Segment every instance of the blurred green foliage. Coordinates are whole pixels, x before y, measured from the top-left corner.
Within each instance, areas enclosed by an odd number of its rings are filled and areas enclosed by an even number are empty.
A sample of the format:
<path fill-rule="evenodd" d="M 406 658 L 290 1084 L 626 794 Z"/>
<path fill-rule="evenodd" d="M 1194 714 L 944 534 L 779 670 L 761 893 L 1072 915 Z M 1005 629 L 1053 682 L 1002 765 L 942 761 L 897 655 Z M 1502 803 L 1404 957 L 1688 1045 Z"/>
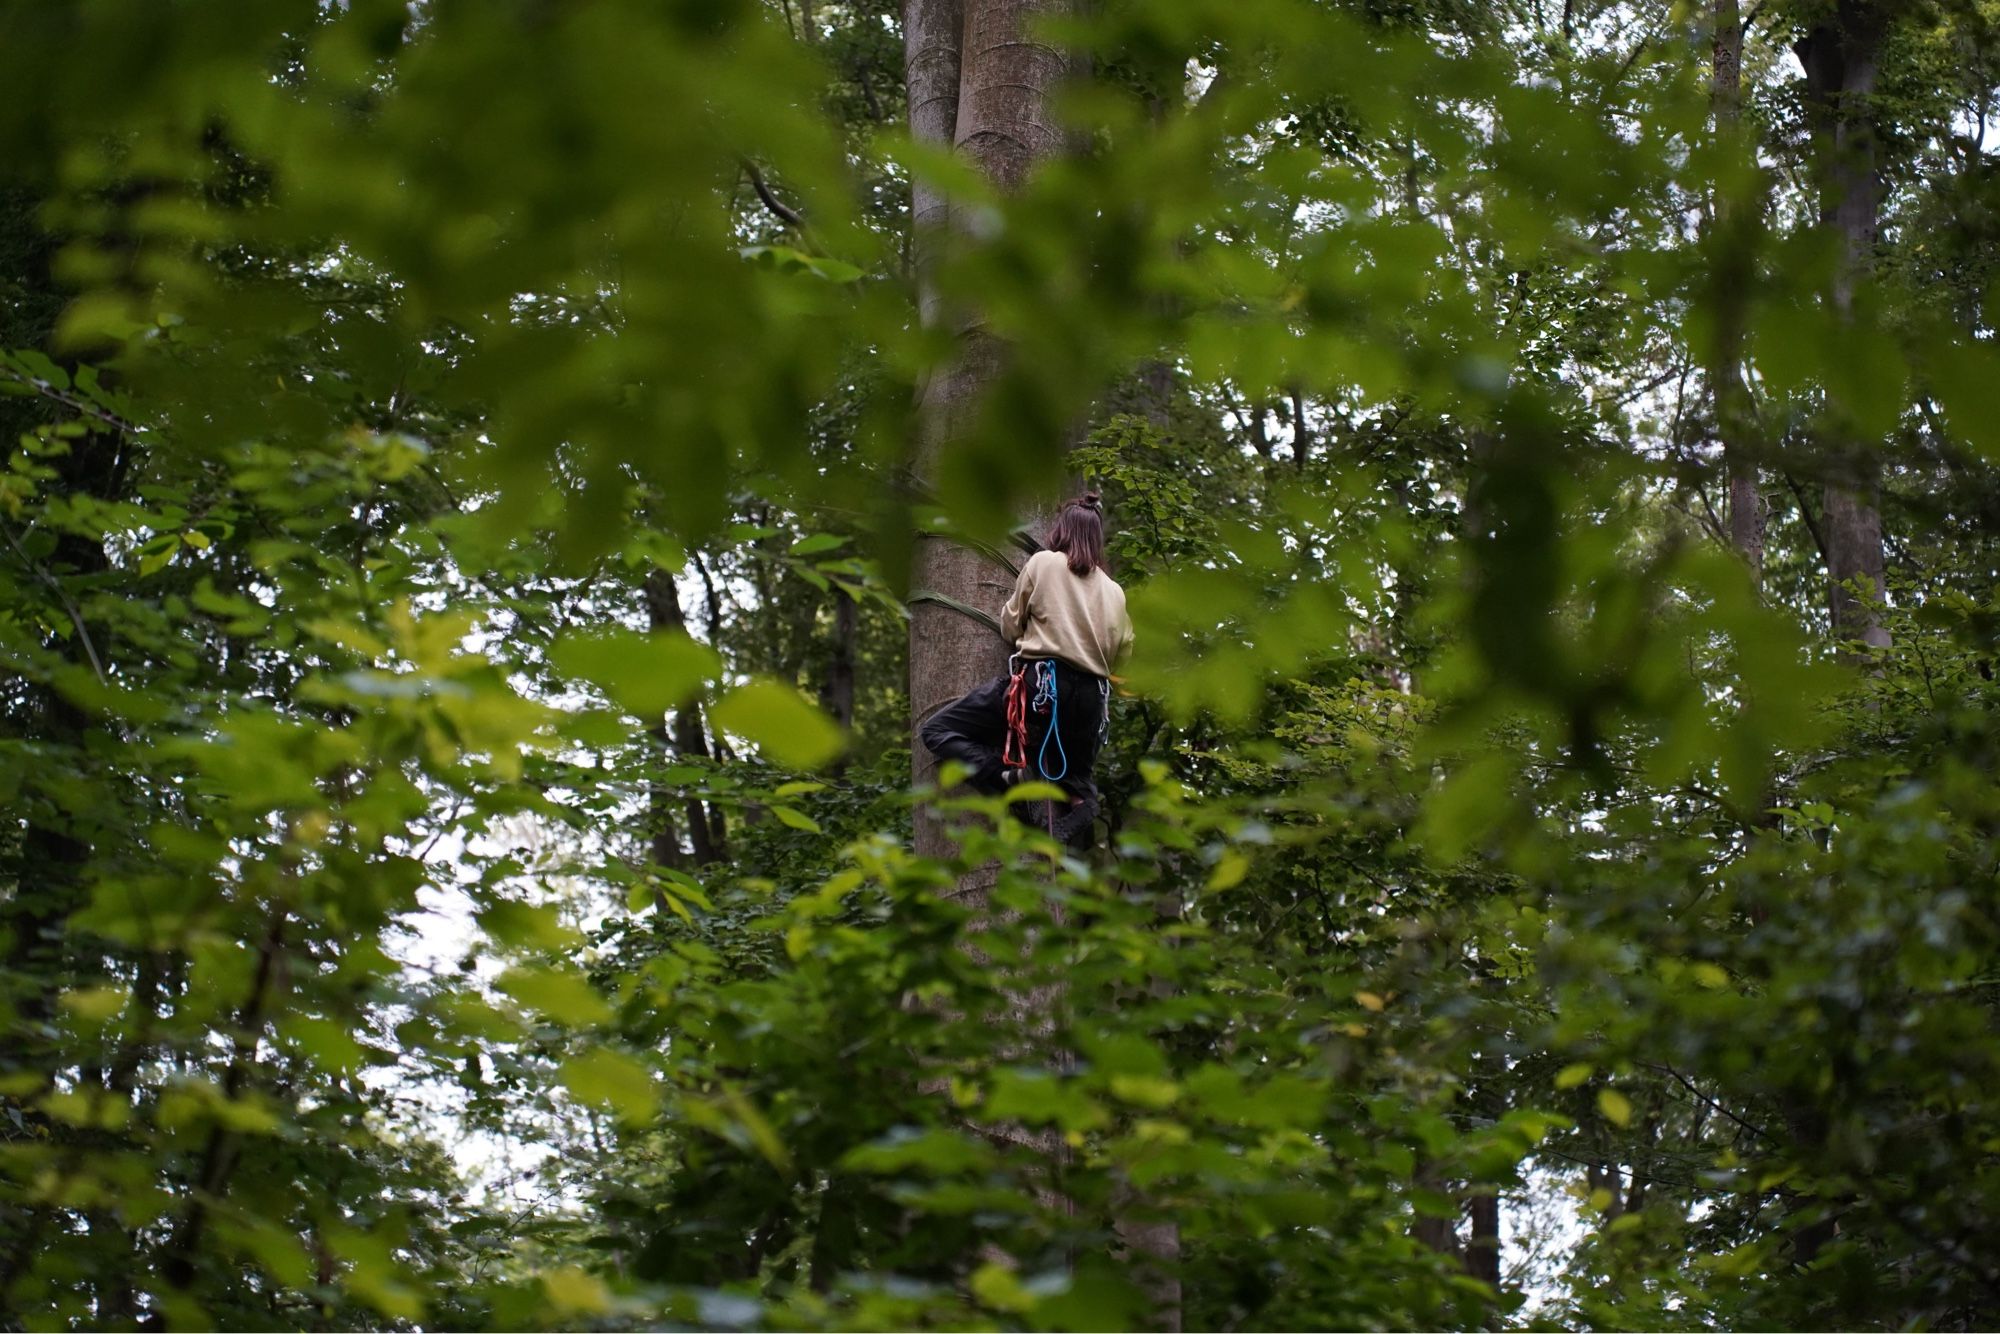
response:
<path fill-rule="evenodd" d="M 1112 1 L 1055 24 L 1093 71 L 1062 97 L 1079 146 L 1008 196 L 905 135 L 899 9 L 883 3 L 25 0 L 0 6 L 0 539 L 0 1323 L 19 1328 L 1149 1328 L 1166 1268 L 1187 1328 L 1984 1327 L 2000 1302 L 1996 645 L 2000 362 L 1994 342 L 1996 24 L 1993 0 L 1895 5 L 1866 117 L 1883 150 L 1883 225 L 1850 318 L 1824 301 L 1834 263 L 1791 43 L 1838 7 L 1813 0 L 1746 6 L 1744 139 L 1711 130 L 1707 7 L 1674 2 Z M 1103 489 L 1140 636 L 1105 756 L 1099 850 L 1068 859 L 1018 821 L 971 819 L 951 857 L 914 856 L 907 765 L 911 533 L 932 520 L 992 551 L 1060 473 Z M 913 316 L 908 210 L 917 178 L 978 209 L 934 277 L 1011 352 L 928 491 L 908 478 L 917 386 L 953 349 Z M 1840 431 L 1881 460 L 1888 649 L 1831 643 L 1821 521 Z M 1722 329 L 1744 331 L 1765 542 L 1760 581 L 1729 547 L 1710 358 Z M 1131 1240 L 1172 1224 L 1171 1260 Z M 990 876 L 988 915 L 956 891 Z"/>

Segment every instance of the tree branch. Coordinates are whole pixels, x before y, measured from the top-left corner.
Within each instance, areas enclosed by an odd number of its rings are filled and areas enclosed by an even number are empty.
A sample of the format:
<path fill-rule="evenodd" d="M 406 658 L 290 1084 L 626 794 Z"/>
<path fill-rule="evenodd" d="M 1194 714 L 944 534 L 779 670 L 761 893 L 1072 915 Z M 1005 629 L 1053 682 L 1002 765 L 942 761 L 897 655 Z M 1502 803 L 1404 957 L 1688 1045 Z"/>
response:
<path fill-rule="evenodd" d="M 741 161 L 755 192 L 769 211 L 790 227 L 803 230 L 806 224 L 802 215 L 779 200 L 772 191 L 760 170 L 751 160 L 745 157 Z"/>
<path fill-rule="evenodd" d="M 60 389 L 47 380 L 6 367 L 0 367 L 0 375 L 31 388 L 41 396 L 120 431 L 135 434 L 143 430 L 140 426 L 98 405 Z"/>
<path fill-rule="evenodd" d="M 96 677 L 101 685 L 108 685 L 107 675 L 77 605 L 54 575 L 32 558 L 16 540 L 10 529 L 0 528 L 0 533 L 23 563 L 55 594 L 69 617 Z"/>
<path fill-rule="evenodd" d="M 1831 558 L 1829 548 L 1822 530 L 1799 483 L 1787 470 L 1781 474 L 1798 502 L 1801 515 L 1824 561 L 1831 565 Z"/>

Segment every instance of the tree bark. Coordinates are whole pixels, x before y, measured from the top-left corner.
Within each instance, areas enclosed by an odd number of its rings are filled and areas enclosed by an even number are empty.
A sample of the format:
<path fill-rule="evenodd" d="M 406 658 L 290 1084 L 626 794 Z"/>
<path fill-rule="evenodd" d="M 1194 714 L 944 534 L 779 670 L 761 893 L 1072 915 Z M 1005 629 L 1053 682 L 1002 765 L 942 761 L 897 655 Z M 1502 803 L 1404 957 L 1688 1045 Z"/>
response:
<path fill-rule="evenodd" d="M 1765 520 L 1756 462 L 1747 437 L 1749 407 L 1742 369 L 1743 323 L 1750 264 L 1750 239 L 1726 178 L 1715 189 L 1712 224 L 1718 244 L 1715 265 L 1716 342 L 1709 371 L 1718 436 L 1728 478 L 1728 520 L 1731 545 L 1744 560 L 1753 580 L 1761 585 Z M 1726 151 L 1731 149 L 1740 125 L 1743 26 L 1739 0 L 1714 0 L 1711 95 L 1715 137 Z"/>
<path fill-rule="evenodd" d="M 1813 127 L 1820 224 L 1831 231 L 1838 249 L 1829 296 L 1836 319 L 1846 323 L 1853 319 L 1856 290 L 1872 264 L 1883 191 L 1878 142 L 1869 101 L 1874 91 L 1891 7 L 1880 0 L 1838 0 L 1794 47 L 1806 75 L 1806 107 Z M 1876 607 L 1884 586 L 1884 554 L 1879 506 L 1880 464 L 1872 443 L 1856 439 L 1851 427 L 1835 426 L 1835 438 L 1824 441 L 1827 456 L 1824 529 L 1831 586 L 1829 604 L 1834 633 L 1843 641 L 1886 648 L 1890 638 Z"/>
<path fill-rule="evenodd" d="M 1069 12 L 1074 0 L 904 0 L 905 65 L 912 134 L 919 142 L 953 148 L 1005 192 L 1019 189 L 1036 163 L 1060 153 L 1068 144 L 1051 111 L 1056 86 L 1071 70 L 1067 55 L 1038 36 L 1040 21 Z M 953 356 L 929 373 L 919 388 L 911 466 L 919 485 L 932 483 L 1006 365 L 1009 349 L 983 326 L 978 310 L 948 302 L 935 281 L 937 254 L 959 225 L 949 199 L 921 182 L 913 191 L 913 259 L 919 316 L 925 326 L 951 332 Z M 917 733 L 932 713 L 1003 670 L 1008 646 L 987 625 L 935 601 L 913 603 L 909 655 L 913 779 L 921 785 L 934 777 L 937 768 Z M 996 614 L 1014 582 L 1005 568 L 968 548 L 938 538 L 919 538 L 912 563 L 912 591 L 931 593 Z M 996 1137 L 1032 1149 L 1050 1168 L 1039 1189 L 1050 1208 L 1065 1208 L 1058 1177 L 1068 1149 L 1058 1134 L 1008 1125 L 990 1129 Z M 1052 1045 L 1055 989 L 1021 988 L 1012 999 L 1021 1032 L 1030 1045 Z M 926 805 L 915 811 L 914 848 L 919 855 L 938 857 L 951 851 L 947 828 Z M 990 864 L 961 876 L 953 894 L 976 915 L 985 915 L 998 870 Z M 1043 1051 L 1052 1065 L 1061 1063 L 1060 1052 Z"/>
<path fill-rule="evenodd" d="M 1069 63 L 1063 52 L 1039 38 L 1034 29 L 1043 18 L 1067 12 L 1072 0 L 905 0 L 905 62 L 912 135 L 923 143 L 951 145 L 1004 190 L 1019 188 L 1035 163 L 1060 152 L 1066 141 L 1051 111 L 1051 98 Z M 914 255 L 920 319 L 928 326 L 951 328 L 957 341 L 953 360 L 929 374 L 919 393 L 913 467 L 919 482 L 929 482 L 1005 365 L 1006 349 L 970 311 L 948 310 L 933 280 L 935 255 L 955 224 L 950 200 L 920 182 L 913 192 Z M 987 626 L 943 605 L 924 601 L 912 607 L 910 666 L 913 777 L 919 784 L 934 778 L 936 766 L 916 734 L 924 721 L 946 704 L 1003 669 L 1007 647 Z M 956 543 L 920 539 L 912 563 L 913 587 L 995 613 L 1013 583 L 1005 568 Z M 917 811 L 914 848 L 923 856 L 947 851 L 946 832 L 928 811 Z M 983 904 L 992 876 L 977 873 L 960 883 L 960 896 Z"/>
<path fill-rule="evenodd" d="M 1501 1283 L 1501 1231 L 1500 1204 L 1497 1187 L 1479 1187 L 1469 1197 L 1467 1206 L 1469 1234 L 1464 1253 L 1464 1263 L 1468 1274 L 1498 1290 Z"/>
<path fill-rule="evenodd" d="M 1142 1191 L 1128 1184 L 1120 1184 L 1115 1233 L 1134 1269 L 1134 1276 L 1150 1307 L 1146 1327 L 1168 1334 L 1177 1334 L 1182 1328 L 1183 1293 L 1179 1270 L 1181 1235 L 1177 1218 L 1159 1216 Z M 1177 378 L 1172 362 L 1163 356 L 1143 361 L 1134 374 L 1133 405 L 1150 426 L 1170 443 Z M 1139 891 L 1149 895 L 1154 917 L 1164 930 L 1183 917 L 1178 890 Z M 1149 997 L 1158 1001 L 1173 994 L 1170 982 L 1156 976 L 1148 981 Z M 1161 118 L 1156 108 L 1155 124 Z"/>
<path fill-rule="evenodd" d="M 857 660 L 858 610 L 853 597 L 837 585 L 833 590 L 833 638 L 831 654 L 820 694 L 822 705 L 844 730 L 851 727 L 854 718 Z"/>
<path fill-rule="evenodd" d="M 661 866 L 708 865 L 726 858 L 726 831 L 721 813 L 692 795 L 683 802 L 690 847 L 685 854 L 672 828 L 671 801 L 662 786 L 655 785 L 650 795 L 654 813 L 653 860 Z M 649 731 L 661 749 L 661 757 L 711 757 L 699 706 L 693 703 L 672 712 L 671 732 L 665 719 Z M 654 633 L 685 632 L 686 625 L 676 582 L 670 573 L 656 568 L 646 575 L 643 591 L 650 630 Z"/>

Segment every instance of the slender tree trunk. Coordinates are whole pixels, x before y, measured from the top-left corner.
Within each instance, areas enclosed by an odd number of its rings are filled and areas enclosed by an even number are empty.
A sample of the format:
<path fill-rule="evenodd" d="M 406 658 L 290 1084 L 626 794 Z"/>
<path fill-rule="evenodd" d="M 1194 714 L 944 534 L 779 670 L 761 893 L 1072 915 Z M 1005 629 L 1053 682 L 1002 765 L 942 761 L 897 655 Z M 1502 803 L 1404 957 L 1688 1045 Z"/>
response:
<path fill-rule="evenodd" d="M 858 610 L 854 599 L 843 589 L 837 587 L 832 592 L 834 617 L 832 653 L 821 691 L 821 702 L 832 717 L 845 729 L 851 727 L 854 718 L 857 660 Z"/>
<path fill-rule="evenodd" d="M 1883 190 L 1878 144 L 1871 106 L 1890 6 L 1878 0 L 1837 0 L 1794 48 L 1806 75 L 1806 103 L 1814 133 L 1820 224 L 1831 231 L 1838 248 L 1830 299 L 1837 319 L 1852 320 L 1856 290 L 1872 263 Z M 1890 638 L 1875 607 L 1884 587 L 1884 553 L 1879 509 L 1880 465 L 1873 442 L 1856 439 L 1851 427 L 1836 425 L 1836 437 L 1824 441 L 1827 457 L 1823 526 L 1831 582 L 1830 609 L 1835 635 L 1845 641 L 1886 648 Z"/>
<path fill-rule="evenodd" d="M 692 795 L 683 803 L 691 855 L 684 855 L 672 828 L 671 800 L 663 788 L 656 786 L 650 795 L 654 813 L 654 861 L 661 866 L 707 865 L 726 858 L 725 829 L 721 813 Z M 650 731 L 662 748 L 662 757 L 711 757 L 699 706 L 693 703 L 672 712 L 671 731 L 664 720 Z M 686 626 L 675 577 L 656 568 L 646 575 L 643 591 L 650 630 L 655 633 L 685 632 Z"/>
<path fill-rule="evenodd" d="M 1179 1269 L 1181 1238 L 1178 1220 L 1161 1216 L 1142 1190 L 1123 1183 L 1119 1188 L 1115 1233 L 1133 1267 L 1135 1278 L 1151 1306 L 1144 1327 L 1173 1334 L 1182 1329 L 1183 1292 Z M 1133 376 L 1133 405 L 1153 430 L 1170 443 L 1172 439 L 1172 405 L 1178 382 L 1172 362 L 1163 356 L 1142 362 Z M 1155 919 L 1164 930 L 1183 917 L 1178 891 L 1147 891 Z M 1150 978 L 1147 993 L 1156 1001 L 1172 995 L 1172 986 L 1165 978 Z"/>
<path fill-rule="evenodd" d="M 1462 1259 L 1453 1218 L 1418 1214 L 1412 1224 L 1412 1234 L 1419 1243 L 1440 1254 Z M 1433 1162 L 1420 1160 L 1415 1176 L 1415 1183 L 1418 1188 L 1444 1193 L 1450 1191 L 1451 1183 Z"/>
<path fill-rule="evenodd" d="M 1464 1261 L 1468 1274 L 1498 1290 L 1501 1282 L 1501 1225 L 1500 1202 L 1496 1187 L 1478 1187 L 1470 1196 L 1468 1203 L 1469 1236 L 1465 1249 Z"/>
<path fill-rule="evenodd" d="M 1292 448 L 1294 466 L 1303 469 L 1307 461 L 1311 440 L 1311 436 L 1306 420 L 1302 392 L 1294 387 L 1289 393 L 1293 434 Z"/>
<path fill-rule="evenodd" d="M 1713 289 L 1717 325 L 1710 374 L 1717 428 L 1728 478 L 1728 519 L 1731 545 L 1741 555 L 1753 578 L 1761 584 L 1765 521 L 1756 462 L 1748 441 L 1749 409 L 1742 368 L 1744 309 L 1749 275 L 1751 218 L 1743 218 L 1726 176 L 1714 193 L 1712 227 L 1719 243 Z M 1726 151 L 1732 150 L 1740 125 L 1743 26 L 1739 0 L 1714 0 L 1711 96 L 1715 137 Z"/>
<path fill-rule="evenodd" d="M 92 811 L 33 803 L 21 825 L 13 892 L 0 902 L 0 961 L 18 982 L 14 1000 L 21 1034 L 39 1034 L 54 1016 L 56 996 L 82 978 L 71 969 L 94 970 L 98 965 L 85 961 L 66 924 L 84 903 L 97 823 Z M 125 490 L 131 446 L 122 438 L 98 430 L 72 440 L 69 452 L 55 460 L 56 492 L 79 501 L 122 499 Z M 27 734 L 50 753 L 78 757 L 88 768 L 92 723 L 86 712 L 49 685 L 35 685 L 29 692 L 38 709 Z M 67 591 L 111 569 L 102 542 L 74 532 L 62 531 L 42 567 L 47 577 Z M 102 632 L 89 626 L 74 635 L 48 635 L 46 647 L 76 666 L 94 662 L 99 650 L 85 640 Z M 39 1038 L 23 1038 L 16 1054 L 27 1067 L 52 1075 L 54 1054 Z"/>

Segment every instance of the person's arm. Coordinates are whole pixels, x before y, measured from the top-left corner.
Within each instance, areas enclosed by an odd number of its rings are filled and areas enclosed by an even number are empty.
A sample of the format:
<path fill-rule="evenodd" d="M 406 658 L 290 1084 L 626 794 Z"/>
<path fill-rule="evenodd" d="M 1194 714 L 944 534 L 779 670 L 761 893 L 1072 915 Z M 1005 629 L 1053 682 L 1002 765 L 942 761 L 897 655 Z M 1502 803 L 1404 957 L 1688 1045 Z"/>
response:
<path fill-rule="evenodd" d="M 1000 616 L 1001 632 L 1010 645 L 1017 646 L 1029 623 L 1033 587 L 1035 581 L 1034 564 L 1032 557 L 1022 568 L 1012 595 L 1002 609 Z"/>

